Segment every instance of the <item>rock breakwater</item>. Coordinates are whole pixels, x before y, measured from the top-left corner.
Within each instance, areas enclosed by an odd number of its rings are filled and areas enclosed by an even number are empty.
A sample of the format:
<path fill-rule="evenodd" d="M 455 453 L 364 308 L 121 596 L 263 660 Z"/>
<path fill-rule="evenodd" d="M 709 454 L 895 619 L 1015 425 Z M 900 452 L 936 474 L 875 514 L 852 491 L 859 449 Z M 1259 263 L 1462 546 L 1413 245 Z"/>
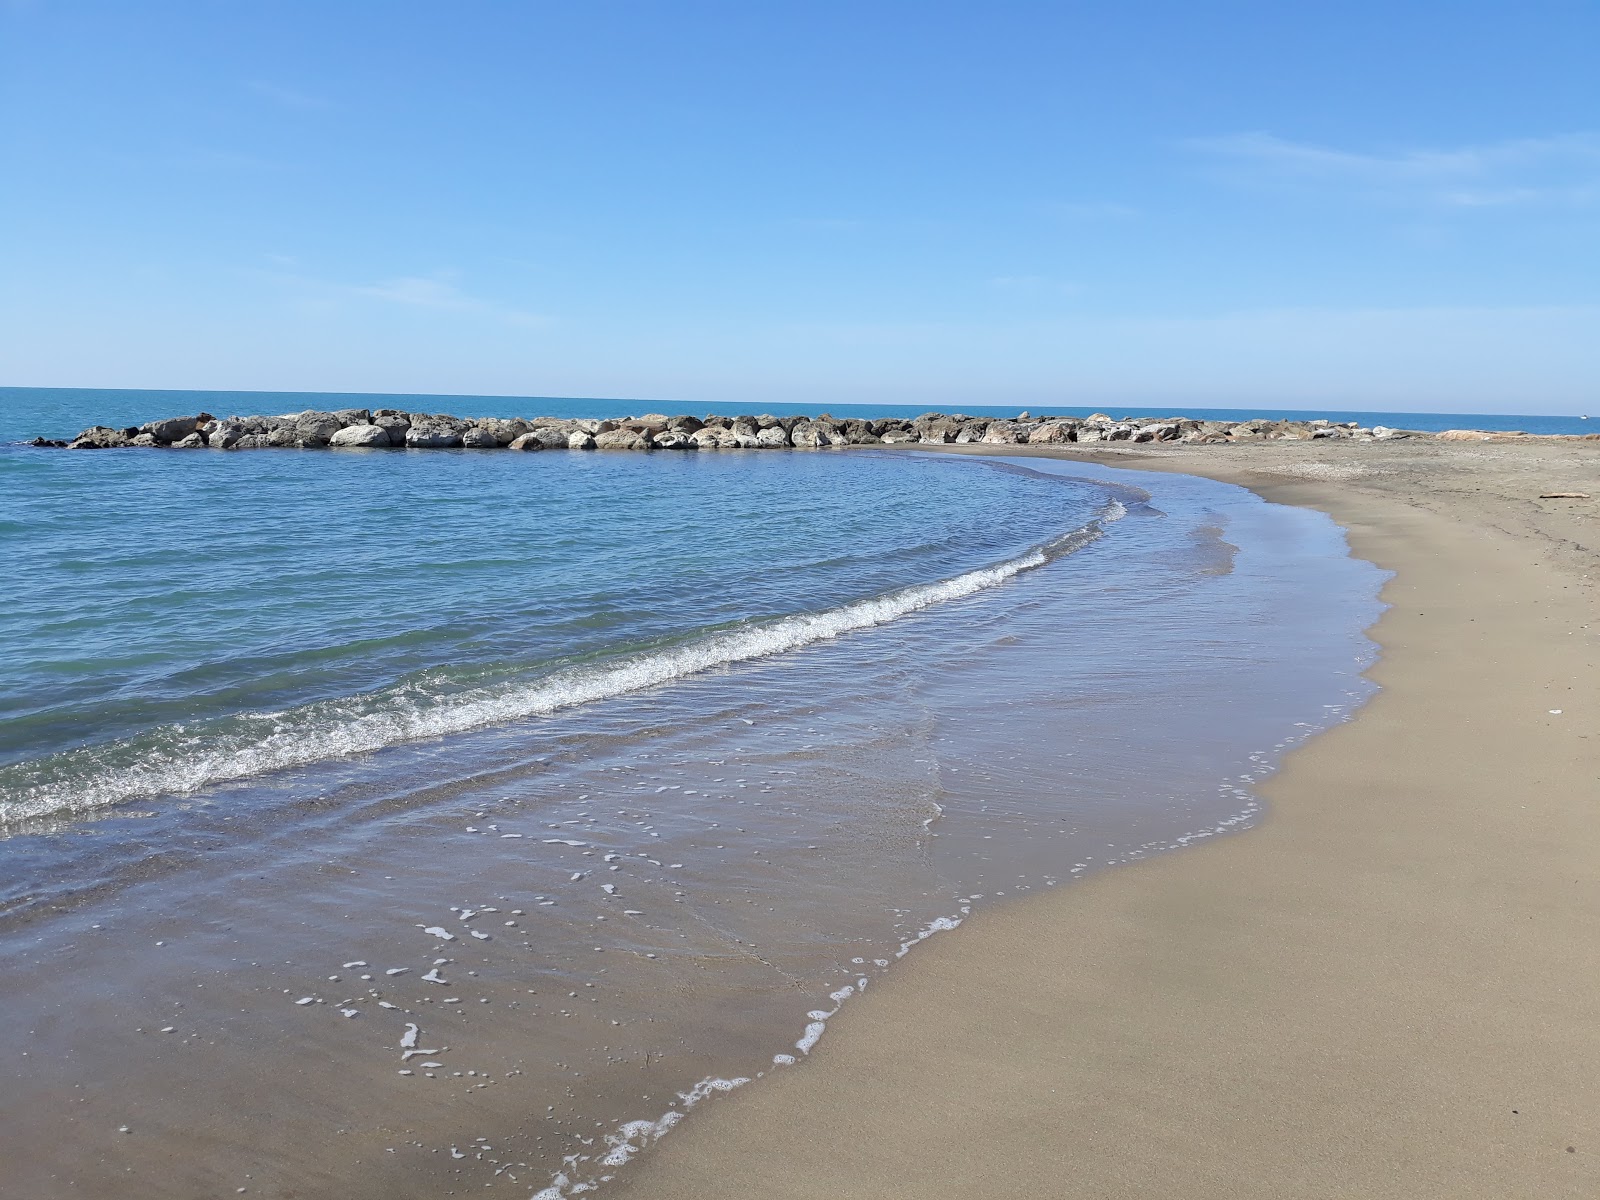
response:
<path fill-rule="evenodd" d="M 805 449 L 860 445 L 931 444 L 1048 445 L 1115 442 L 1213 444 L 1284 440 L 1340 439 L 1368 442 L 1428 436 L 1452 440 L 1523 439 L 1527 434 L 1456 430 L 1436 434 L 1346 423 L 1266 419 L 1231 422 L 1182 417 L 1117 419 L 1100 412 L 1087 417 L 1019 415 L 1011 419 L 928 412 L 917 417 L 877 419 L 757 415 L 670 416 L 655 414 L 608 419 L 463 417 L 388 409 L 353 409 L 218 418 L 208 413 L 161 419 L 130 427 L 91 426 L 69 442 L 36 437 L 32 445 L 74 449 L 149 448 L 237 450 L 285 448 L 310 449 L 638 450 Z"/>

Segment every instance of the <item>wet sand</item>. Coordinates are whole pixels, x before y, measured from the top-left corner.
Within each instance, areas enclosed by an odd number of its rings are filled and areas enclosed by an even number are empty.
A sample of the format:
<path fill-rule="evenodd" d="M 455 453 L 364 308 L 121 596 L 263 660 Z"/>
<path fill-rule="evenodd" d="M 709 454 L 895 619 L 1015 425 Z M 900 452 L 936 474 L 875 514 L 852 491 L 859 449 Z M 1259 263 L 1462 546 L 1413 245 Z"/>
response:
<path fill-rule="evenodd" d="M 930 941 L 841 1017 L 806 1063 L 705 1109 L 659 1145 L 614 1194 L 663 1200 L 685 1197 L 1569 1197 L 1600 1195 L 1600 603 L 1600 500 L 1538 500 L 1541 491 L 1600 492 L 1600 447 L 1593 443 L 1460 445 L 1419 441 L 1357 446 L 1307 443 L 1055 453 L 1134 468 L 1191 472 L 1242 484 L 1275 501 L 1324 509 L 1349 530 L 1353 552 L 1397 572 L 1383 594 L 1392 607 L 1372 631 L 1383 652 L 1371 675 L 1383 690 L 1351 721 L 1301 747 L 1262 789 L 1271 811 L 1259 826 L 975 915 L 959 934 Z"/>

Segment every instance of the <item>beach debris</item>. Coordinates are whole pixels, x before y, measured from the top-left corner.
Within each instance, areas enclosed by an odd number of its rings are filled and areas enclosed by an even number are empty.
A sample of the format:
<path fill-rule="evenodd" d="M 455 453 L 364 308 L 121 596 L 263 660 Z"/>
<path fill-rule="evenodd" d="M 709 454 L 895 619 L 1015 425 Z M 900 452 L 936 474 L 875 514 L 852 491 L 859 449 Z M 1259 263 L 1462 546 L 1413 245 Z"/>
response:
<path fill-rule="evenodd" d="M 420 1032 L 419 1026 L 414 1023 L 407 1023 L 406 1027 L 399 1044 L 402 1050 L 414 1048 Z"/>
<path fill-rule="evenodd" d="M 440 926 L 430 926 L 424 928 L 424 932 L 430 936 L 445 941 L 451 941 L 455 940 L 455 936 Z"/>
<path fill-rule="evenodd" d="M 347 1018 L 354 1018 L 360 1015 L 359 1010 L 354 1008 L 341 1008 L 341 1014 Z"/>
<path fill-rule="evenodd" d="M 316 1002 L 316 998 L 313 996 L 306 996 L 296 1000 L 295 1004 L 299 1006 L 303 1006 L 312 1004 Z"/>
<path fill-rule="evenodd" d="M 590 872 L 573 872 L 570 877 L 570 881 L 575 882 L 580 881 L 587 877 Z"/>
<path fill-rule="evenodd" d="M 342 965 L 344 969 L 348 969 L 361 968 L 369 966 L 368 962 L 361 960 L 354 960 L 356 961 L 347 962 Z"/>
<path fill-rule="evenodd" d="M 616 885 L 612 884 L 602 884 L 601 887 L 604 892 L 609 895 L 613 895 L 616 893 L 617 889 Z"/>
<path fill-rule="evenodd" d="M 396 976 L 407 972 L 411 969 L 407 967 L 401 967 L 399 968 L 394 968 L 386 969 L 385 974 L 388 976 Z"/>
<path fill-rule="evenodd" d="M 439 974 L 437 967 L 434 967 L 427 973 L 422 976 L 422 980 L 436 984 L 448 986 L 448 981 Z"/>
<path fill-rule="evenodd" d="M 1539 498 L 1544 499 L 1591 499 L 1590 493 L 1571 491 L 1556 491 L 1552 492 L 1540 493 Z"/>

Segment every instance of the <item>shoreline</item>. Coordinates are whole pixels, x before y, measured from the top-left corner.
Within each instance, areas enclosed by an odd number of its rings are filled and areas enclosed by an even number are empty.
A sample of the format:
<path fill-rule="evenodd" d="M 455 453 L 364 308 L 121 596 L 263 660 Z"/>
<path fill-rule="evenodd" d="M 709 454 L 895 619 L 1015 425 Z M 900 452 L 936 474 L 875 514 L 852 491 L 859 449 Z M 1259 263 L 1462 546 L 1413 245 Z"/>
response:
<path fill-rule="evenodd" d="M 843 1014 L 806 1064 L 699 1114 L 613 1185 L 620 1196 L 939 1197 L 992 1192 L 1047 1196 L 1580 1196 L 1595 1192 L 1600 1118 L 1600 831 L 1591 797 L 1600 768 L 1600 738 L 1589 733 L 1596 708 L 1595 525 L 1580 504 L 1537 497 L 1592 483 L 1597 467 L 1584 446 L 1433 447 L 1300 444 L 1199 451 L 989 449 L 1197 475 L 1243 485 L 1272 502 L 1319 508 L 1347 530 L 1353 553 L 1397 573 L 1382 592 L 1391 607 L 1369 633 L 1383 649 L 1369 676 L 1383 688 L 1354 718 L 1297 748 L 1259 789 L 1269 811 L 1251 830 L 1129 865 L 971 917 L 961 936 L 930 942 Z"/>

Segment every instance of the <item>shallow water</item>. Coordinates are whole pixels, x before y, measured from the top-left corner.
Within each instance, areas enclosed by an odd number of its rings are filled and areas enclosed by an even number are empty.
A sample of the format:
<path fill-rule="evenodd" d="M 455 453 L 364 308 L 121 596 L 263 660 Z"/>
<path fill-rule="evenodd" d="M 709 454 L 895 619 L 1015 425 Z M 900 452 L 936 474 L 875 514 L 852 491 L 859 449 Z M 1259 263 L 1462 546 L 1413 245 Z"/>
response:
<path fill-rule="evenodd" d="M 1250 822 L 1257 809 L 1248 787 L 1287 745 L 1342 717 L 1364 698 L 1379 571 L 1349 557 L 1332 522 L 1210 481 L 1058 463 L 864 453 L 653 455 L 65 455 L 11 451 L 0 470 L 27 483 L 28 572 L 0 627 L 9 661 L 0 790 L 12 816 L 0 848 L 0 996 L 22 1048 L 0 1093 L 0 1191 L 14 1196 L 433 1195 L 486 1186 L 559 1196 L 610 1176 L 690 1107 L 803 1057 L 835 1010 L 929 933 L 953 928 L 970 909 Z"/>

